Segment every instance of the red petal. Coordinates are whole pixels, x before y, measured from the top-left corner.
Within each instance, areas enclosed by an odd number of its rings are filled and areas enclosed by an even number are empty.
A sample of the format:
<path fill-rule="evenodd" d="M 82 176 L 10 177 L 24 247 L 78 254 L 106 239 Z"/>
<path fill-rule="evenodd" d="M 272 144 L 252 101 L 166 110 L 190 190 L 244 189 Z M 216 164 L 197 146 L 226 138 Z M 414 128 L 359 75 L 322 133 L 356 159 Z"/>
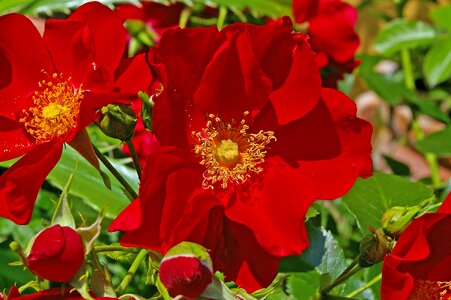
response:
<path fill-rule="evenodd" d="M 245 226 L 225 219 L 220 231 L 215 232 L 211 231 L 210 235 L 214 235 L 219 240 L 213 249 L 211 254 L 213 261 L 213 266 L 218 270 L 224 273 L 227 281 L 233 280 L 241 287 L 251 292 L 267 286 L 271 283 L 277 274 L 278 270 L 279 258 L 269 254 L 262 248 L 256 240 L 254 233 Z M 210 220 L 211 228 L 219 222 L 218 216 Z"/>
<path fill-rule="evenodd" d="M 110 225 L 108 230 L 109 232 L 120 231 L 132 231 L 137 229 L 141 226 L 142 222 L 142 215 L 141 202 L 139 198 L 137 198 L 128 205 L 116 218 Z"/>
<path fill-rule="evenodd" d="M 0 116 L 0 161 L 4 161 L 18 157 L 26 153 L 31 151 L 37 144 L 35 140 L 29 136 L 27 132 L 24 129 L 23 124 L 22 124 Z"/>
<path fill-rule="evenodd" d="M 360 43 L 358 36 L 355 31 L 354 27 L 357 17 L 357 12 L 355 8 L 348 4 L 340 1 L 331 1 L 322 4 L 316 16 L 309 20 L 308 34 L 311 38 L 310 42 L 314 50 L 318 52 L 324 52 L 334 60 L 338 62 L 345 62 L 352 59 Z"/>
<path fill-rule="evenodd" d="M 444 213 L 451 214 L 451 191 L 443 202 L 438 211 L 440 213 Z"/>
<path fill-rule="evenodd" d="M 294 18 L 297 24 L 298 23 L 302 23 L 306 21 L 315 15 L 317 12 L 320 1 L 316 0 L 293 0 L 292 3 L 292 9 Z"/>
<path fill-rule="evenodd" d="M 197 105 L 202 112 L 208 114 L 212 113 L 218 115 L 226 121 L 230 121 L 231 119 L 240 120 L 244 111 L 257 112 L 262 108 L 266 101 L 272 88 L 272 83 L 263 72 L 255 58 L 249 34 L 246 28 L 240 28 L 243 32 L 239 33 L 231 30 L 223 30 L 226 39 L 218 49 L 210 62 L 204 71 L 202 79 L 197 90 L 194 95 L 194 104 Z"/>
<path fill-rule="evenodd" d="M 42 71 L 53 73 L 52 63 L 45 48 L 40 35 L 36 28 L 29 19 L 22 15 L 16 14 L 10 14 L 0 17 L 0 50 L 0 106 L 1 108 L 0 115 L 15 120 L 17 112 L 21 111 L 27 99 L 35 90 L 38 86 L 38 82 L 44 78 Z"/>
<path fill-rule="evenodd" d="M 408 296 L 412 291 L 414 287 L 414 280 L 410 274 L 406 273 L 397 271 L 392 264 L 392 260 L 390 256 L 386 256 L 383 263 L 382 270 L 382 274 L 381 295 L 381 299 L 385 300 L 396 299 L 408 299 Z"/>
<path fill-rule="evenodd" d="M 292 56 L 293 50 L 296 46 L 296 42 L 292 35 L 292 21 L 287 17 L 285 17 L 276 22 L 269 23 L 264 26 L 248 26 L 247 28 L 249 31 L 255 57 L 259 63 L 261 68 L 272 82 L 273 84 L 273 90 L 278 89 L 285 81 L 291 69 L 293 58 Z"/>
<path fill-rule="evenodd" d="M 68 20 L 78 20 L 86 22 L 93 34 L 95 45 L 95 49 L 96 53 L 95 60 L 96 65 L 105 67 L 112 72 L 116 69 L 122 57 L 126 43 L 126 32 L 124 27 L 118 16 L 109 8 L 97 2 L 90 2 L 81 6 L 70 16 Z"/>
<path fill-rule="evenodd" d="M 246 226 L 252 230 L 261 246 L 270 254 L 281 257 L 300 253 L 309 244 L 303 222 L 307 208 L 315 201 L 316 192 L 314 184 L 305 176 L 296 170 L 284 164 L 279 160 L 272 158 L 264 166 L 265 170 L 261 177 L 240 186 L 236 186 L 236 199 L 232 198 L 224 212 L 230 219 Z M 282 203 L 274 199 L 281 199 Z"/>
<path fill-rule="evenodd" d="M 324 199 L 335 199 L 346 193 L 352 186 L 358 176 L 366 177 L 370 176 L 372 163 L 370 154 L 371 152 L 371 138 L 372 128 L 369 123 L 356 117 L 356 106 L 347 96 L 340 92 L 330 89 L 322 89 L 322 97 L 330 112 L 334 121 L 341 145 L 341 150 L 340 154 L 330 159 L 316 160 L 303 160 L 299 162 L 299 170 L 315 182 L 318 187 L 319 194 L 319 198 Z"/>
<path fill-rule="evenodd" d="M 85 22 L 78 20 L 51 20 L 46 20 L 44 35 L 43 39 L 52 57 L 57 72 L 62 73 L 72 78 L 74 83 L 78 85 L 85 83 L 85 79 L 89 72 L 93 72 L 93 65 L 95 61 L 95 55 L 96 51 L 95 47 L 93 34 Z"/>
<path fill-rule="evenodd" d="M 308 113 L 312 109 L 314 108 L 320 97 L 321 89 L 321 78 L 315 61 L 314 56 L 307 43 L 299 39 L 299 45 L 293 53 L 293 62 L 290 73 L 284 84 L 277 90 L 272 93 L 270 98 L 276 112 L 278 120 L 280 124 L 285 124 L 297 119 Z"/>
<path fill-rule="evenodd" d="M 37 147 L 22 158 L 1 175 L 0 180 L 0 215 L 13 221 L 18 224 L 27 224 L 31 217 L 38 192 L 41 186 L 48 174 L 59 160 L 62 150 L 62 144 L 46 143 Z"/>
<path fill-rule="evenodd" d="M 131 93 L 136 93 L 139 91 L 143 91 L 147 90 L 150 84 L 152 79 L 152 75 L 147 63 L 144 53 L 131 58 L 122 61 L 117 70 L 116 75 L 117 79 L 115 83 L 115 86 L 119 91 Z"/>

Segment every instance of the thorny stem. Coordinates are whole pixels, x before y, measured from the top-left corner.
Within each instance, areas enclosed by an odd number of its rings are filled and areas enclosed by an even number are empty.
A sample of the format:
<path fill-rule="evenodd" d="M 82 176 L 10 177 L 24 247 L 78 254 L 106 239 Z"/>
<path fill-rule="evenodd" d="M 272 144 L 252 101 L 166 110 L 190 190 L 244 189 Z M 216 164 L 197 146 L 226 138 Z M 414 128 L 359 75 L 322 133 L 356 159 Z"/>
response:
<path fill-rule="evenodd" d="M 352 298 L 358 295 L 362 292 L 369 288 L 374 284 L 375 284 L 381 280 L 382 278 L 382 273 L 380 273 L 380 274 L 376 276 L 364 285 L 350 293 L 345 296 L 345 297 L 350 298 Z"/>
<path fill-rule="evenodd" d="M 98 158 L 120 183 L 129 194 L 132 198 L 131 200 L 137 199 L 138 195 L 125 179 L 123 177 L 109 161 L 105 155 L 93 144 L 92 145 L 94 150 Z"/>
<path fill-rule="evenodd" d="M 131 139 L 127 141 L 126 142 L 126 143 L 129 149 L 133 162 L 134 165 L 138 175 L 138 178 L 141 179 L 142 171 L 137 153 L 133 143 Z"/>
<path fill-rule="evenodd" d="M 410 53 L 408 49 L 401 49 L 401 57 L 402 65 L 404 73 L 406 87 L 414 92 L 416 89 Z M 424 153 L 425 158 L 428 164 L 430 170 L 432 182 L 434 187 L 436 188 L 440 186 L 440 180 L 437 156 L 432 153 Z M 413 129 L 417 140 L 420 140 L 424 138 L 424 133 L 419 125 L 418 120 L 414 117 L 412 124 Z"/>
<path fill-rule="evenodd" d="M 146 257 L 148 252 L 146 249 L 142 249 L 138 254 L 122 281 L 119 285 L 116 291 L 118 295 L 122 295 L 125 291 L 139 267 Z"/>
<path fill-rule="evenodd" d="M 113 251 L 119 251 L 133 253 L 138 253 L 139 251 L 138 249 L 134 248 L 130 248 L 118 245 L 97 245 L 99 246 L 94 246 L 96 253 L 106 252 Z"/>

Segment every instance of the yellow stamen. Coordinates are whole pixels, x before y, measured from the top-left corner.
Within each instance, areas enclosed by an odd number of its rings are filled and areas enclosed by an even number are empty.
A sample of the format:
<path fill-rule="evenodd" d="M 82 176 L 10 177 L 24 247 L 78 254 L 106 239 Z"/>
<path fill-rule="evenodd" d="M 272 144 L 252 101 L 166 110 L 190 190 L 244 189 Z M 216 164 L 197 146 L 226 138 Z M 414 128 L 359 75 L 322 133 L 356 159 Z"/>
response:
<path fill-rule="evenodd" d="M 32 107 L 23 110 L 19 121 L 24 124 L 26 131 L 38 141 L 46 142 L 55 137 L 63 135 L 76 127 L 78 117 L 80 110 L 80 103 L 83 98 L 83 91 L 80 86 L 77 90 L 71 83 L 71 78 L 66 78 L 61 74 L 53 74 L 49 81 L 44 80 L 38 83 L 39 88 L 32 97 L 33 103 Z"/>
<path fill-rule="evenodd" d="M 247 133 L 248 127 L 243 118 L 239 124 L 233 122 L 226 124 L 217 116 L 210 114 L 205 128 L 200 132 L 192 132 L 197 142 L 194 149 L 195 153 L 201 157 L 200 164 L 206 167 L 204 174 L 203 188 L 209 188 L 213 189 L 218 182 L 223 189 L 227 188 L 229 182 L 238 183 L 243 183 L 254 174 L 257 174 L 263 171 L 262 163 L 265 161 L 266 147 L 272 140 L 276 140 L 274 132 L 270 131 L 265 132 L 262 130 L 257 133 Z M 245 111 L 244 116 L 248 115 L 250 113 Z"/>
<path fill-rule="evenodd" d="M 442 300 L 451 299 L 451 281 L 442 281 L 420 280 L 416 280 L 415 283 L 414 288 L 412 292 L 409 296 L 408 300 Z"/>

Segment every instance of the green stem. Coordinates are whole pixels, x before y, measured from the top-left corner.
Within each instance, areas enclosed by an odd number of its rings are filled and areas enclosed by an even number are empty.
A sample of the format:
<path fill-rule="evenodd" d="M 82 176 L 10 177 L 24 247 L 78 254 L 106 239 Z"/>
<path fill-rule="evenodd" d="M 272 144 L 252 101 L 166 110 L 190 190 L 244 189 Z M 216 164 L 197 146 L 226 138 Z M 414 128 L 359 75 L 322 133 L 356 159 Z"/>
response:
<path fill-rule="evenodd" d="M 440 186 L 441 182 L 439 172 L 439 168 L 437 156 L 435 154 L 425 152 L 427 153 L 423 153 L 430 170 L 432 183 L 434 188 L 438 188 Z M 412 122 L 412 128 L 414 133 L 417 140 L 418 141 L 424 139 L 425 135 L 421 128 L 417 118 L 414 115 L 414 118 Z"/>
<path fill-rule="evenodd" d="M 138 175 L 138 178 L 141 179 L 142 171 L 140 164 L 138 155 L 135 148 L 132 140 L 131 139 L 127 141 L 126 142 L 126 143 L 129 149 L 133 162 L 134 165 Z"/>
<path fill-rule="evenodd" d="M 357 265 L 357 266 L 347 273 L 342 276 L 339 276 L 333 283 L 321 290 L 321 293 L 324 295 L 328 293 L 334 288 L 339 285 L 343 283 L 348 279 L 360 271 L 363 268 L 359 265 Z"/>
<path fill-rule="evenodd" d="M 228 9 L 224 6 L 220 6 L 219 9 L 219 13 L 217 23 L 218 30 L 221 30 L 224 26 L 228 11 Z"/>
<path fill-rule="evenodd" d="M 358 295 L 365 290 L 369 288 L 374 284 L 375 284 L 381 280 L 382 278 L 382 273 L 376 276 L 364 285 L 356 290 L 346 295 L 345 297 L 352 298 Z"/>
<path fill-rule="evenodd" d="M 121 184 L 124 188 L 129 194 L 132 198 L 131 200 L 137 199 L 138 195 L 134 190 L 123 177 L 109 161 L 105 155 L 93 144 L 92 145 L 95 152 L 95 153 L 99 159 L 105 166 Z"/>
<path fill-rule="evenodd" d="M 142 262 L 143 262 L 147 255 L 147 251 L 146 249 L 142 249 L 139 253 L 138 255 L 133 262 L 127 273 L 120 284 L 116 290 L 116 291 L 118 295 L 122 295 L 123 294 L 130 283 L 134 275 L 138 269 Z"/>
<path fill-rule="evenodd" d="M 415 90 L 415 83 L 413 69 L 411 61 L 410 53 L 408 49 L 402 49 L 401 52 L 401 58 L 404 74 L 405 79 L 405 83 L 408 89 L 413 90 Z"/>
<path fill-rule="evenodd" d="M 406 87 L 414 92 L 416 89 L 414 75 L 413 70 L 410 53 L 408 49 L 401 49 L 401 57 L 402 65 L 404 73 Z M 439 187 L 441 182 L 440 180 L 438 163 L 437 156 L 432 153 L 424 153 L 424 155 L 430 170 L 432 183 L 435 188 Z M 417 118 L 414 115 L 414 119 L 412 125 L 417 140 L 420 140 L 424 138 L 424 133 L 419 125 Z"/>
<path fill-rule="evenodd" d="M 96 253 L 106 252 L 113 251 L 119 251 L 133 253 L 138 253 L 139 251 L 139 250 L 135 248 L 131 248 L 125 247 L 118 245 L 97 245 L 99 246 L 94 246 Z"/>

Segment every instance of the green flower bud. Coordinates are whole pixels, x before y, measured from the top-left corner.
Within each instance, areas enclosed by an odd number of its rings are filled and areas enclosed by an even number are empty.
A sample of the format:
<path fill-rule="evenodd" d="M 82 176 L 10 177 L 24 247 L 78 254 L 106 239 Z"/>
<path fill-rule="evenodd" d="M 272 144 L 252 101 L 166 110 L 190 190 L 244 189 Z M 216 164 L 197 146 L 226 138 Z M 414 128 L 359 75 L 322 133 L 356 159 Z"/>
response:
<path fill-rule="evenodd" d="M 118 139 L 122 141 L 126 141 L 131 139 L 133 135 L 134 130 L 137 120 L 136 114 L 134 112 L 129 106 L 121 104 L 113 105 L 111 104 L 106 106 L 101 109 L 100 128 L 107 136 Z"/>
<path fill-rule="evenodd" d="M 360 244 L 360 250 L 359 265 L 362 267 L 369 267 L 382 261 L 386 255 L 391 252 L 391 242 L 379 231 L 364 236 Z"/>

